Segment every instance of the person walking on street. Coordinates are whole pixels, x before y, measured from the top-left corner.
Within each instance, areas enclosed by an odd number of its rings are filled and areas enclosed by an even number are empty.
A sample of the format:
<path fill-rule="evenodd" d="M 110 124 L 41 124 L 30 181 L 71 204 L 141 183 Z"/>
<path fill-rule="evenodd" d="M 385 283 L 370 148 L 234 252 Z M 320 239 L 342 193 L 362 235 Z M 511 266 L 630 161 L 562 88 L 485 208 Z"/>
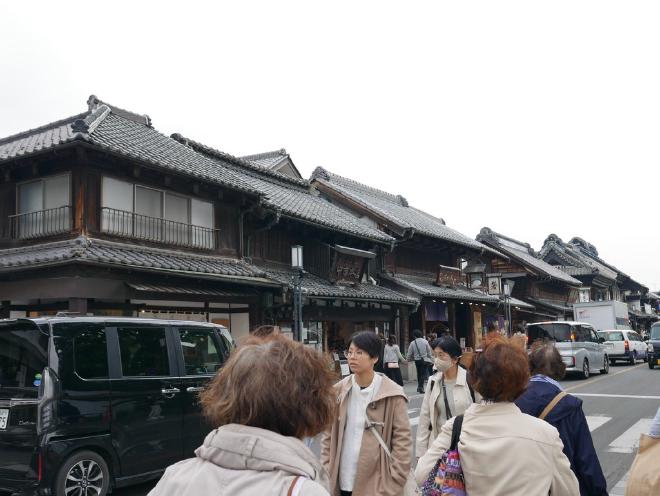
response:
<path fill-rule="evenodd" d="M 403 386 L 403 381 L 400 367 L 400 363 L 405 361 L 396 342 L 395 336 L 390 334 L 388 338 L 388 341 L 384 348 L 384 366 L 385 364 L 384 372 L 387 377 L 397 383 L 398 385 Z"/>
<path fill-rule="evenodd" d="M 529 357 L 530 369 L 532 376 L 526 390 L 515 402 L 522 412 L 535 417 L 541 418 L 556 428 L 563 443 L 563 451 L 569 460 L 572 469 L 578 479 L 581 496 L 607 496 L 607 483 L 597 456 L 582 405 L 582 400 L 566 393 L 558 382 L 564 377 L 566 367 L 559 352 L 553 343 L 536 342 L 532 347 Z"/>
<path fill-rule="evenodd" d="M 631 467 L 625 493 L 626 496 L 654 496 L 660 493 L 660 474 L 658 470 L 658 460 L 660 456 L 660 409 L 659 407 L 651 426 L 648 434 L 641 434 L 639 443 L 639 449 Z"/>
<path fill-rule="evenodd" d="M 529 378 L 529 367 L 526 353 L 502 337 L 489 340 L 485 345 L 482 352 L 475 356 L 470 369 L 470 377 L 474 388 L 483 398 L 479 403 L 471 405 L 462 416 L 454 417 L 445 423 L 429 449 L 419 460 L 415 472 L 417 483 L 421 486 L 434 468 L 436 463 L 451 445 L 452 432 L 456 418 L 462 420 L 462 429 L 458 436 L 457 448 L 460 456 L 466 491 L 470 496 L 527 496 L 534 495 L 575 496 L 579 494 L 579 485 L 568 459 L 562 450 L 563 446 L 557 430 L 546 422 L 523 413 L 513 402 L 526 388 Z"/>
<path fill-rule="evenodd" d="M 436 339 L 432 344 L 436 373 L 429 378 L 420 413 L 416 439 L 416 458 L 422 457 L 430 447 L 440 431 L 443 424 L 453 416 L 462 415 L 469 406 L 475 401 L 473 392 L 468 382 L 468 373 L 459 363 L 462 351 L 458 342 L 451 335 Z"/>
<path fill-rule="evenodd" d="M 412 446 L 411 430 L 407 409 L 407 399 L 401 387 L 382 374 L 375 373 L 373 368 L 378 358 L 380 340 L 374 332 L 362 331 L 352 336 L 347 354 L 351 375 L 334 385 L 339 411 L 330 427 L 322 436 L 321 462 L 329 474 L 331 492 L 332 496 L 400 496 L 406 483 L 411 466 Z M 388 449 L 388 454 L 381 445 L 381 441 Z"/>
<path fill-rule="evenodd" d="M 336 418 L 336 406 L 332 392 L 334 377 L 322 356 L 313 350 L 278 333 L 263 337 L 250 337 L 234 351 L 225 365 L 201 395 L 203 413 L 217 428 L 209 433 L 203 443 L 195 452 L 196 457 L 178 462 L 168 468 L 148 496 L 250 496 L 263 494 L 284 496 L 295 494 L 302 496 L 329 496 L 329 481 L 326 471 L 313 453 L 301 440 L 306 437 L 314 437 Z"/>
<path fill-rule="evenodd" d="M 409 345 L 406 357 L 409 361 L 414 359 L 415 363 L 418 384 L 417 393 L 424 393 L 424 386 L 428 377 L 429 366 L 433 364 L 432 350 L 428 342 L 422 337 L 422 333 L 418 330 L 414 330 L 413 333 L 414 340 Z"/>

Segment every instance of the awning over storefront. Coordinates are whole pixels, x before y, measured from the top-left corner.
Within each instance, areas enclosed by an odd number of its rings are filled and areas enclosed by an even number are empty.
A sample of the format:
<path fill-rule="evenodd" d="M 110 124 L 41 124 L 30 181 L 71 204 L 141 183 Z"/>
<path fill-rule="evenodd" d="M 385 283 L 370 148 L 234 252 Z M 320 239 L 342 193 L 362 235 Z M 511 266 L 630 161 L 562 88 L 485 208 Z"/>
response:
<path fill-rule="evenodd" d="M 567 313 L 572 313 L 573 311 L 572 306 L 563 305 L 559 303 L 550 300 L 533 298 L 528 296 L 528 300 L 538 307 L 539 306 L 548 309 L 554 310 L 558 312 Z"/>
<path fill-rule="evenodd" d="M 386 303 L 396 303 L 414 306 L 419 304 L 418 300 L 382 286 L 371 284 L 339 285 L 310 273 L 305 272 L 302 278 L 301 285 L 303 296 L 321 299 L 359 300 Z M 278 282 L 283 286 L 289 289 L 293 288 L 298 277 L 297 270 L 285 265 L 270 264 L 258 267 L 266 273 L 268 278 Z"/>
<path fill-rule="evenodd" d="M 131 283 L 125 283 L 133 290 L 140 293 L 152 293 L 164 295 L 197 296 L 207 296 L 223 298 L 245 298 L 254 297 L 258 294 L 254 291 L 246 290 L 237 291 L 221 289 L 217 289 L 198 287 L 153 284 Z"/>
<path fill-rule="evenodd" d="M 499 296 L 489 295 L 479 291 L 459 286 L 437 286 L 433 278 L 409 275 L 398 274 L 394 275 L 384 274 L 380 274 L 382 279 L 422 297 L 429 297 L 439 299 L 445 299 L 478 303 L 487 303 L 496 304 L 500 302 Z"/>
<path fill-rule="evenodd" d="M 510 299 L 510 305 L 519 309 L 534 310 L 535 306 L 528 303 L 522 300 L 512 297 Z M 504 300 L 500 300 L 503 302 L 504 304 Z"/>

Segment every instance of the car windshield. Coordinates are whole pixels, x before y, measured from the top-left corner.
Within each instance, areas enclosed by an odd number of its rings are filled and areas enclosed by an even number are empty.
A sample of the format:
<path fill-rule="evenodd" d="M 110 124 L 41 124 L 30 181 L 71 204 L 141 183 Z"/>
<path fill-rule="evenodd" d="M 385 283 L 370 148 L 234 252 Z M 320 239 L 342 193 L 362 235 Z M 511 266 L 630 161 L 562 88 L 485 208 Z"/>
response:
<path fill-rule="evenodd" d="M 541 339 L 552 340 L 558 342 L 571 342 L 571 328 L 569 324 L 559 323 L 549 323 L 545 324 L 530 324 L 527 329 L 528 331 L 529 343 Z"/>
<path fill-rule="evenodd" d="M 624 339 L 623 333 L 619 331 L 601 331 L 597 334 L 605 339 L 605 341 L 623 341 Z"/>
<path fill-rule="evenodd" d="M 44 369 L 47 365 L 47 358 L 48 334 L 39 329 L 32 323 L 28 321 L 8 321 L 0 323 L 0 398 L 36 398 Z"/>
<path fill-rule="evenodd" d="M 660 325 L 656 325 L 658 324 L 652 326 L 650 334 L 650 339 L 656 340 L 660 340 Z"/>

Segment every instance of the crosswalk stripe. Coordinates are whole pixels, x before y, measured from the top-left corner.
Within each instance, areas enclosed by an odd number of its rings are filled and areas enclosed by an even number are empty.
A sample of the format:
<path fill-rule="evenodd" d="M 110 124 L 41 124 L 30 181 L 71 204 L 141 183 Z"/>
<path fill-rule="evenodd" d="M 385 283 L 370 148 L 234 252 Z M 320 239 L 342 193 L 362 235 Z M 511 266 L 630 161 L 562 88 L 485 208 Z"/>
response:
<path fill-rule="evenodd" d="M 411 426 L 415 426 L 418 425 L 419 421 L 419 417 L 412 417 L 414 418 L 410 418 L 410 424 Z"/>
<path fill-rule="evenodd" d="M 586 393 L 570 393 L 575 396 L 586 397 L 591 397 L 614 398 L 637 399 L 649 399 L 656 400 L 660 399 L 660 396 L 646 395 L 637 395 L 615 394 L 608 394 Z"/>
<path fill-rule="evenodd" d="M 611 417 L 601 416 L 585 416 L 589 427 L 590 432 L 592 432 L 606 423 L 611 420 Z"/>
<path fill-rule="evenodd" d="M 640 419 L 616 439 L 609 444 L 608 451 L 615 453 L 632 453 L 639 447 L 639 442 L 640 434 L 648 432 L 653 419 Z"/>

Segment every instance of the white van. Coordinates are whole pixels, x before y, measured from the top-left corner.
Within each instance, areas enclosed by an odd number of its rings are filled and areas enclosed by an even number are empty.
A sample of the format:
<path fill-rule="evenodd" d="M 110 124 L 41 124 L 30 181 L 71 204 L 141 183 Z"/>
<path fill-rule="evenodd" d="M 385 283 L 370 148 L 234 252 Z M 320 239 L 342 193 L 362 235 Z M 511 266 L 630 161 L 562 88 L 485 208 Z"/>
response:
<path fill-rule="evenodd" d="M 604 344 L 611 364 L 614 365 L 616 360 L 626 361 L 633 366 L 639 359 L 647 361 L 647 346 L 640 335 L 636 332 L 632 330 L 604 330 L 598 331 L 598 335 L 604 339 Z"/>

